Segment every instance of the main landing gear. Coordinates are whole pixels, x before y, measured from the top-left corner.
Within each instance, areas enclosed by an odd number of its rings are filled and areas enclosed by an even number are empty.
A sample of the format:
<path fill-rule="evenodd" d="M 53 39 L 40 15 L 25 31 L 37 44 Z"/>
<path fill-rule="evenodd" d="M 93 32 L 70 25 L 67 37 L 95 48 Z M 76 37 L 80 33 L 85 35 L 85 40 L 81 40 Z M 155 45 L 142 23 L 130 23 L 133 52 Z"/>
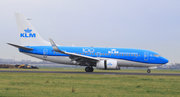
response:
<path fill-rule="evenodd" d="M 149 69 L 147 69 L 147 73 L 151 73 L 151 70 Z"/>
<path fill-rule="evenodd" d="M 93 72 L 94 68 L 93 70 L 93 67 L 86 67 L 85 70 L 87 72 Z"/>

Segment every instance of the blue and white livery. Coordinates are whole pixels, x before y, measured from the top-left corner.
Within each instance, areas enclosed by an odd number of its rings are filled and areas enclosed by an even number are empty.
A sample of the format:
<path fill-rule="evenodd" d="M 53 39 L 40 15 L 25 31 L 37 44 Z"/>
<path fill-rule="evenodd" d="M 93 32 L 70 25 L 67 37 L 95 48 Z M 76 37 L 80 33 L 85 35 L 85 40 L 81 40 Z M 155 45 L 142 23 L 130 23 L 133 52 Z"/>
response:
<path fill-rule="evenodd" d="M 27 19 L 22 13 L 15 13 L 19 34 L 19 36 L 21 40 L 21 45 L 11 44 L 13 43 L 8 43 L 8 44 L 18 48 L 20 52 L 25 54 L 36 58 L 53 62 L 62 64 L 73 65 L 87 66 L 85 69 L 86 72 L 93 72 L 93 67 L 96 67 L 97 69 L 112 70 L 119 70 L 121 66 L 122 67 L 147 67 L 152 68 L 168 63 L 168 60 L 157 53 L 152 51 L 139 49 L 121 48 L 113 48 L 93 47 L 77 47 L 59 46 L 54 43 L 52 39 L 49 39 L 50 42 L 43 40 L 41 37 Z M 147 72 L 150 73 L 150 69 L 148 69 Z"/>

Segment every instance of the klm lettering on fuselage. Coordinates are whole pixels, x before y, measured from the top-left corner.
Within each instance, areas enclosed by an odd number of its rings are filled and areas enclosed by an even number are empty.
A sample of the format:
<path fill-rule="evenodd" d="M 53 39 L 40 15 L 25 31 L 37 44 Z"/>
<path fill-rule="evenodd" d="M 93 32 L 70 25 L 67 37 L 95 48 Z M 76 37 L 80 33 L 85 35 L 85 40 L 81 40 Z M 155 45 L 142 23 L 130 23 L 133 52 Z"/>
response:
<path fill-rule="evenodd" d="M 32 33 L 31 34 L 32 30 L 28 28 L 23 30 L 25 31 L 24 32 L 26 33 L 20 33 L 20 37 L 31 38 L 35 38 L 36 37 L 36 33 Z"/>

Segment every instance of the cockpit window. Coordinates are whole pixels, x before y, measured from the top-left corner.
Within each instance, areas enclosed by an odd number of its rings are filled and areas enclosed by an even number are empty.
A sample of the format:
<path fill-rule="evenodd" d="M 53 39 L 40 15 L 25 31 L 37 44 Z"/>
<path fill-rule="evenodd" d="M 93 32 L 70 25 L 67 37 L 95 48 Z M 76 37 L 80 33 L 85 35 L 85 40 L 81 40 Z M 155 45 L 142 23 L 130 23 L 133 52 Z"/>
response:
<path fill-rule="evenodd" d="M 153 55 L 156 57 L 160 57 L 160 55 L 156 54 Z"/>

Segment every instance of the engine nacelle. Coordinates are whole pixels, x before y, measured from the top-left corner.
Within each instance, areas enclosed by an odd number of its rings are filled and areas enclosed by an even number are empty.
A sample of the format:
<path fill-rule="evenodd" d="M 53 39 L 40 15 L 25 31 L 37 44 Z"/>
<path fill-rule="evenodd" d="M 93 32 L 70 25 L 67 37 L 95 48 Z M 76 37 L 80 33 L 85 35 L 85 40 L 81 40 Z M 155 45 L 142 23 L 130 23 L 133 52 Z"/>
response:
<path fill-rule="evenodd" d="M 120 68 L 117 64 L 117 61 L 115 60 L 101 60 L 96 63 L 96 68 L 99 69 L 112 70 L 120 70 Z"/>
<path fill-rule="evenodd" d="M 149 67 L 149 69 L 157 69 L 157 66 L 153 66 L 155 67 Z"/>

